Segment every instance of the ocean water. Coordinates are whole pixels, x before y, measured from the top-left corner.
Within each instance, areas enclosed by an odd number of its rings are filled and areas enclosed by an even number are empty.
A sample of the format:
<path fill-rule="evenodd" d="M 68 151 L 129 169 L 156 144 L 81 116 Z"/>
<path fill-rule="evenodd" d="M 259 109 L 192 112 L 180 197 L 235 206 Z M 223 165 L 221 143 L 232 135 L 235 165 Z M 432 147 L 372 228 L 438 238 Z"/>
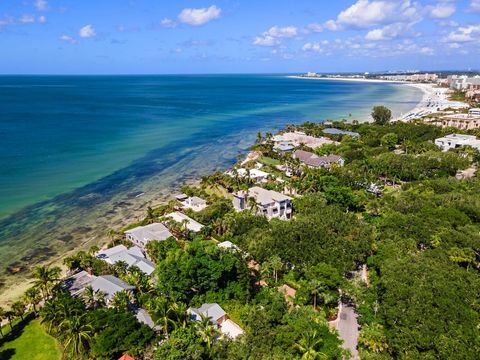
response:
<path fill-rule="evenodd" d="M 245 153 L 259 131 L 275 131 L 287 124 L 330 119 L 366 119 L 372 106 L 385 103 L 397 114 L 412 109 L 421 98 L 420 91 L 410 87 L 387 84 L 295 79 L 280 75 L 191 75 L 185 76 L 0 76 L 0 272 L 21 273 L 31 265 L 82 244 L 87 245 L 103 237 L 108 228 L 119 226 L 127 219 L 134 220 L 146 205 L 155 203 L 185 182 L 217 169 L 223 169 L 235 162 L 238 155 Z"/>

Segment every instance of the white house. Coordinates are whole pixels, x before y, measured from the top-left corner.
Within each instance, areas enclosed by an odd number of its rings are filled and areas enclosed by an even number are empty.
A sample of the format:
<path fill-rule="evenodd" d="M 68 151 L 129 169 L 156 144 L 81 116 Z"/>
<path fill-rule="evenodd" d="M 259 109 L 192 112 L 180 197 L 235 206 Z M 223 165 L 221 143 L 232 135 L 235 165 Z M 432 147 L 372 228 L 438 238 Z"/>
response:
<path fill-rule="evenodd" d="M 248 170 L 244 168 L 238 168 L 240 169 L 236 169 L 236 171 L 239 177 L 242 178 L 248 177 L 252 180 L 257 183 L 260 182 L 265 182 L 270 174 L 256 168 L 251 168 L 253 169 Z M 229 175 L 231 177 L 235 177 L 233 169 L 225 174 Z"/>
<path fill-rule="evenodd" d="M 175 212 L 165 215 L 165 217 L 173 219 L 176 222 L 181 224 L 185 221 L 186 222 L 186 226 L 189 231 L 198 232 L 203 228 L 203 225 L 192 219 L 186 215 L 180 212 Z"/>
<path fill-rule="evenodd" d="M 207 204 L 206 200 L 196 196 L 190 197 L 184 194 L 181 194 L 176 196 L 177 201 L 179 201 L 184 209 L 191 209 L 196 212 L 200 211 L 206 208 Z"/>
<path fill-rule="evenodd" d="M 154 240 L 162 241 L 172 236 L 173 236 L 167 228 L 166 226 L 160 223 L 154 223 L 144 226 L 140 226 L 126 231 L 125 233 L 126 239 L 130 241 L 134 244 L 142 249 L 144 249 L 147 243 Z"/>
<path fill-rule="evenodd" d="M 123 281 L 112 275 L 103 275 L 97 277 L 92 281 L 90 285 L 95 292 L 101 292 L 105 293 L 106 297 L 107 304 L 112 300 L 116 293 L 123 291 L 133 291 L 136 287 L 129 285 Z"/>
<path fill-rule="evenodd" d="M 190 316 L 191 320 L 196 321 L 201 321 L 203 317 L 208 317 L 211 323 L 219 329 L 221 333 L 233 339 L 244 333 L 243 329 L 234 322 L 230 320 L 226 312 L 216 303 L 211 303 L 209 304 L 204 304 L 199 308 L 190 308 L 186 311 Z"/>
<path fill-rule="evenodd" d="M 152 274 L 155 268 L 155 266 L 152 262 L 145 258 L 145 256 L 140 248 L 136 246 L 131 247 L 129 249 L 123 245 L 119 245 L 114 247 L 97 252 L 96 257 L 107 262 L 108 263 L 113 265 L 117 262 L 122 261 L 126 263 L 129 267 L 134 266 L 138 267 L 141 271 L 148 275 Z"/>
<path fill-rule="evenodd" d="M 256 213 L 262 215 L 266 216 L 269 220 L 273 218 L 278 218 L 284 220 L 290 219 L 292 214 L 292 198 L 276 191 L 268 190 L 255 186 L 246 191 L 240 191 L 233 194 L 233 205 L 236 211 L 242 211 L 250 207 L 249 200 L 250 198 L 254 198 L 256 205 Z"/>
<path fill-rule="evenodd" d="M 443 151 L 447 151 L 450 149 L 458 148 L 464 146 L 469 146 L 476 149 L 480 151 L 480 141 L 476 137 L 472 135 L 455 134 L 451 134 L 444 137 L 435 140 L 435 145 L 439 146 Z"/>

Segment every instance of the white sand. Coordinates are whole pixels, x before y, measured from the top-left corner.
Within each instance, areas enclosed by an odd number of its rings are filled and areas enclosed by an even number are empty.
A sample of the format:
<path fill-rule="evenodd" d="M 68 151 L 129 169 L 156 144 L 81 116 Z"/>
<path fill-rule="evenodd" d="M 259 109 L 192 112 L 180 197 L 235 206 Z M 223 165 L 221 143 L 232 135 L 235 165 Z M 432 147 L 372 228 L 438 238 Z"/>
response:
<path fill-rule="evenodd" d="M 449 100 L 449 88 L 442 88 L 438 87 L 434 84 L 410 83 L 405 83 L 400 86 L 410 86 L 422 90 L 424 94 L 421 100 L 414 109 L 405 114 L 403 114 L 395 120 L 403 121 L 407 121 L 425 116 L 449 108 L 454 108 L 456 109 L 468 107 L 468 105 L 462 102 L 454 101 Z"/>

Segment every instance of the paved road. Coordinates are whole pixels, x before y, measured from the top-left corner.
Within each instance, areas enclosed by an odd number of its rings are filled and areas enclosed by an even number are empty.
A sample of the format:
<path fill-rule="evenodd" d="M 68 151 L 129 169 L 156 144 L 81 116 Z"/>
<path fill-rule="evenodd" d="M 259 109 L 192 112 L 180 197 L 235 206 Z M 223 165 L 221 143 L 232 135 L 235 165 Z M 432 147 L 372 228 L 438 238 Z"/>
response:
<path fill-rule="evenodd" d="M 336 326 L 339 333 L 340 337 L 344 342 L 343 344 L 343 348 L 350 350 L 352 355 L 352 359 L 359 359 L 358 352 L 356 348 L 358 340 L 358 328 L 357 315 L 353 307 L 344 303 L 341 308 Z"/>

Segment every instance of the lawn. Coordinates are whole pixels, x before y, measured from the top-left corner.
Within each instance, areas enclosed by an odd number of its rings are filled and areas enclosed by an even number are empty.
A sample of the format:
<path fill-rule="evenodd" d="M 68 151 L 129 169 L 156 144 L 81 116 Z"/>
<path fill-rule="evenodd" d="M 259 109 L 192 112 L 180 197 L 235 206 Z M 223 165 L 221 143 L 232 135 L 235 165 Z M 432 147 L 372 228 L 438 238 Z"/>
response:
<path fill-rule="evenodd" d="M 32 360 L 56 360 L 61 359 L 61 352 L 57 341 L 52 337 L 47 334 L 41 325 L 39 320 L 26 320 L 22 323 L 17 323 L 12 334 L 8 332 L 9 328 L 8 325 L 3 327 L 5 338 L 0 340 L 0 360 L 23 360 L 27 359 Z"/>
<path fill-rule="evenodd" d="M 259 158 L 258 161 L 266 165 L 269 165 L 275 167 L 276 165 L 280 165 L 281 163 L 279 160 L 268 157 L 265 157 L 263 156 Z"/>

